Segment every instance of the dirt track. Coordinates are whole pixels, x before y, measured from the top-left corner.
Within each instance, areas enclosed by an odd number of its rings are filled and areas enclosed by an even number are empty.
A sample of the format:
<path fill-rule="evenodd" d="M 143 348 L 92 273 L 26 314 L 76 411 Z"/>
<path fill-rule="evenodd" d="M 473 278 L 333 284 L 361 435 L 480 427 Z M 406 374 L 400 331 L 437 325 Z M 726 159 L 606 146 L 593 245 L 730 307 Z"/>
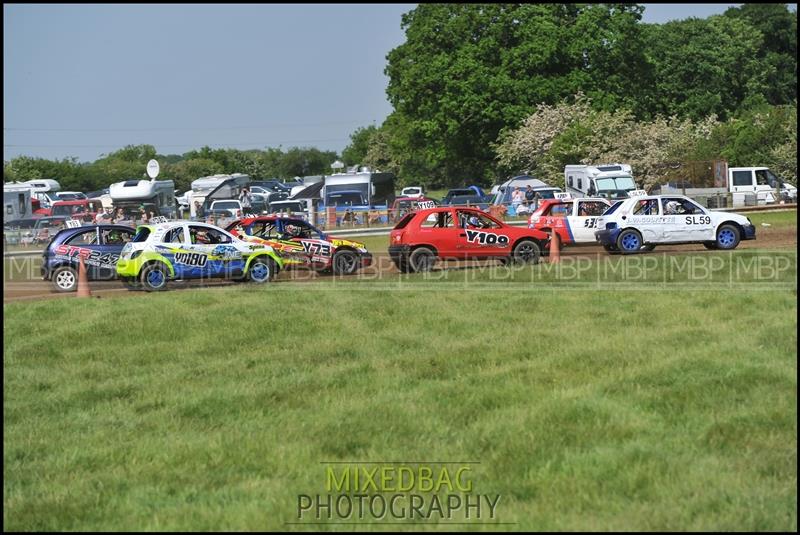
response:
<path fill-rule="evenodd" d="M 24 276 L 12 281 L 4 281 L 4 303 L 43 299 L 75 298 L 75 293 L 62 294 L 55 291 L 50 282 L 41 280 L 38 274 L 31 271 Z M 758 228 L 758 240 L 741 242 L 738 249 L 784 249 L 797 247 L 797 234 L 794 228 L 782 229 Z M 399 273 L 385 252 L 375 252 L 374 264 L 362 273 L 372 281 L 384 277 L 397 277 Z M 130 291 L 123 287 L 119 281 L 95 281 L 90 284 L 93 297 L 140 295 L 144 292 Z M 293 284 L 330 279 L 331 275 L 321 274 L 304 269 L 281 272 L 274 283 L 281 284 Z M 575 258 L 601 259 L 609 256 L 599 245 L 566 247 L 561 253 L 562 257 Z M 170 284 L 170 291 L 204 287 L 213 288 L 237 284 L 230 281 L 207 281 L 176 282 Z M 683 254 L 691 252 L 708 253 L 701 244 L 660 246 L 652 253 Z M 436 269 L 467 269 L 471 266 L 486 265 L 495 261 L 474 261 L 470 262 L 447 261 L 438 263 Z"/>

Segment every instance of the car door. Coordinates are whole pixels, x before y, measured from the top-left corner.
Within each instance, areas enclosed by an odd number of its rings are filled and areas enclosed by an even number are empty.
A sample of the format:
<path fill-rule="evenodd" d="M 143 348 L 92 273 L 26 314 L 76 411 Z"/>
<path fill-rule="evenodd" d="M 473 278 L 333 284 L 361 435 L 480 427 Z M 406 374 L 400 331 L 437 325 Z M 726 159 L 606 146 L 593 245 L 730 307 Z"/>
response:
<path fill-rule="evenodd" d="M 684 197 L 663 197 L 662 202 L 662 210 L 669 222 L 665 226 L 665 236 L 668 241 L 679 242 L 715 240 L 715 231 L 712 219 L 705 209 L 689 199 Z"/>
<path fill-rule="evenodd" d="M 319 233 L 309 224 L 301 220 L 284 221 L 284 227 L 292 226 L 292 231 L 290 234 L 290 242 L 296 244 L 300 244 L 308 258 L 308 262 L 317 265 L 328 265 L 331 261 L 334 249 L 329 241 L 320 239 Z"/>
<path fill-rule="evenodd" d="M 631 213 L 621 216 L 625 222 L 623 227 L 632 227 L 640 232 L 644 241 L 649 242 L 656 243 L 664 241 L 664 221 L 661 216 L 660 205 L 657 198 L 640 198 L 633 203 Z"/>
<path fill-rule="evenodd" d="M 451 258 L 461 258 L 467 254 L 468 243 L 463 229 L 457 228 L 454 219 L 454 212 L 452 208 L 433 211 L 420 222 L 418 238 L 418 243 L 428 244 L 436 248 L 440 257 Z"/>
<path fill-rule="evenodd" d="M 135 233 L 134 229 L 129 229 L 114 227 L 98 226 L 99 238 L 99 242 L 96 249 L 101 253 L 98 277 L 102 280 L 110 280 L 116 278 L 116 264 L 120 254 L 124 245 L 132 240 Z"/>
<path fill-rule="evenodd" d="M 570 214 L 567 218 L 568 222 L 568 227 L 571 232 L 574 243 L 593 243 L 595 240 L 594 234 L 597 229 L 597 221 L 599 217 L 610 205 L 607 201 L 599 200 L 576 200 L 572 205 L 572 209 Z"/>
<path fill-rule="evenodd" d="M 456 218 L 457 224 L 460 229 L 459 236 L 460 240 L 466 239 L 467 244 L 464 248 L 464 256 L 473 257 L 489 257 L 498 256 L 505 257 L 510 254 L 511 242 L 509 235 L 504 230 L 504 225 L 487 215 L 477 211 L 469 210 L 456 210 Z"/>
<path fill-rule="evenodd" d="M 74 269 L 79 270 L 80 258 L 83 258 L 84 264 L 87 270 L 87 275 L 89 280 L 100 280 L 103 272 L 101 268 L 102 259 L 102 255 L 98 241 L 98 231 L 97 227 L 92 227 L 80 232 L 77 232 L 65 240 L 64 244 L 67 248 L 67 256 L 71 259 L 70 263 Z"/>
<path fill-rule="evenodd" d="M 242 274 L 244 270 L 245 259 L 242 253 L 234 244 L 233 236 L 222 230 L 210 226 L 191 224 L 188 227 L 190 246 L 191 252 L 204 257 L 199 259 L 202 265 L 198 265 L 201 277 L 216 277 L 237 276 Z"/>

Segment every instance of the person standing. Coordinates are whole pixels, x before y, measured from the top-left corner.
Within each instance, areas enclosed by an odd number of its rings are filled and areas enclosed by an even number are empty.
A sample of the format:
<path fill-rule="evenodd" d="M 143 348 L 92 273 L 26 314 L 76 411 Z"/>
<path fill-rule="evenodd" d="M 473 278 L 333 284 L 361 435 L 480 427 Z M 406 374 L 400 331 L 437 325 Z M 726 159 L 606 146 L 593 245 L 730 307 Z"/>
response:
<path fill-rule="evenodd" d="M 534 201 L 535 193 L 530 184 L 526 187 L 525 195 L 524 193 L 526 207 L 527 206 L 530 207 L 530 206 L 533 202 Z"/>
<path fill-rule="evenodd" d="M 239 199 L 242 209 L 242 215 L 251 213 L 251 205 L 252 207 L 251 199 L 252 199 L 248 188 L 244 187 L 241 191 L 239 195 Z"/>
<path fill-rule="evenodd" d="M 512 196 L 512 205 L 515 211 L 516 212 L 523 201 L 523 194 L 519 187 L 515 187 Z"/>
<path fill-rule="evenodd" d="M 199 201 L 195 201 L 194 203 L 195 213 L 195 218 L 198 220 L 202 221 L 205 215 L 203 207 Z"/>

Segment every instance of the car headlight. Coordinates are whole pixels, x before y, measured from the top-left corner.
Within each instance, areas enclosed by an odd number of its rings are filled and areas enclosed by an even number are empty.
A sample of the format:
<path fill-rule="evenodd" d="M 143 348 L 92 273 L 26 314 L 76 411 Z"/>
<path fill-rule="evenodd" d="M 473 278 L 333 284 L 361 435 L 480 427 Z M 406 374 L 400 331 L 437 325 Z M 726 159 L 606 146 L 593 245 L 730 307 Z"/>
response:
<path fill-rule="evenodd" d="M 143 251 L 141 250 L 137 250 L 133 252 L 130 257 L 131 260 L 135 259 L 142 254 Z"/>
<path fill-rule="evenodd" d="M 617 223 L 607 223 L 605 227 L 607 230 L 611 230 L 617 228 Z"/>

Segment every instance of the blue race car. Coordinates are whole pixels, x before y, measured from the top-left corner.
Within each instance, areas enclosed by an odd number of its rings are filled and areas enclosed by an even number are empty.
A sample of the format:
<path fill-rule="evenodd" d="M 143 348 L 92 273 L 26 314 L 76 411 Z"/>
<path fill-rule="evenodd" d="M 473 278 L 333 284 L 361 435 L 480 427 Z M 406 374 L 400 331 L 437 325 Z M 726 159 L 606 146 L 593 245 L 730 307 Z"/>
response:
<path fill-rule="evenodd" d="M 117 278 L 116 263 L 125 244 L 132 240 L 136 229 L 122 225 L 100 224 L 63 229 L 55 235 L 44 251 L 41 272 L 43 279 L 51 281 L 57 292 L 69 292 L 77 290 L 79 264 L 80 258 L 83 258 L 89 280 L 113 280 Z"/>

